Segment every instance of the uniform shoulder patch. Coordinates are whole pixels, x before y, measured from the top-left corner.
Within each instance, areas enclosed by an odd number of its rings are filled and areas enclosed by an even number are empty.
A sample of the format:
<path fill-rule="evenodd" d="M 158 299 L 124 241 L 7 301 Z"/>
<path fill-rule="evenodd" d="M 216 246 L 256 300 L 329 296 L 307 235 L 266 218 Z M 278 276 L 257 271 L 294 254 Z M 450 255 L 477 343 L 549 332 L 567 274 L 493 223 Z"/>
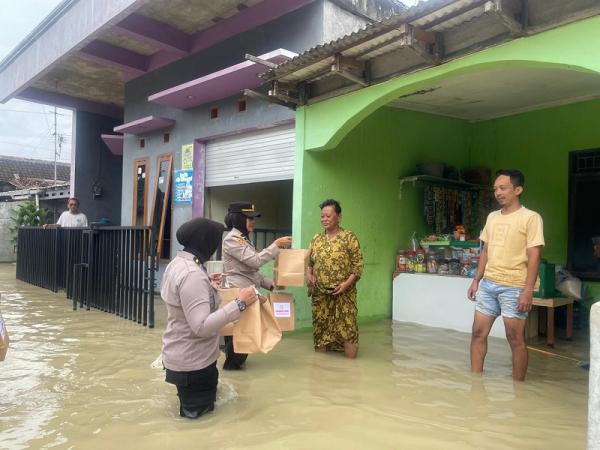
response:
<path fill-rule="evenodd" d="M 237 241 L 239 245 L 244 246 L 246 245 L 246 239 L 245 241 L 244 237 L 240 236 L 236 238 Z"/>

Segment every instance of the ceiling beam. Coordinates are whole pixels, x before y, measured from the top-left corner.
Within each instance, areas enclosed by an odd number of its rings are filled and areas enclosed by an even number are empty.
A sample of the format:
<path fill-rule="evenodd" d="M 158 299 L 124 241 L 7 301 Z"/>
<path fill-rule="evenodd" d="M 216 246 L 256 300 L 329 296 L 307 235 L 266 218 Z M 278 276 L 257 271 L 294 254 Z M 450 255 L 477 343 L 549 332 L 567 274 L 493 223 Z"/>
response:
<path fill-rule="evenodd" d="M 120 22 L 114 27 L 114 31 L 121 35 L 137 39 L 163 50 L 177 54 L 180 56 L 187 56 L 191 47 L 191 36 L 176 28 L 164 23 L 137 13 L 133 13 Z"/>
<path fill-rule="evenodd" d="M 296 110 L 296 104 L 292 103 L 282 100 L 274 96 L 268 95 L 249 89 L 245 89 L 243 93 L 246 97 L 252 98 L 290 108 Z"/>
<path fill-rule="evenodd" d="M 516 36 L 520 35 L 523 31 L 523 25 L 515 19 L 513 14 L 511 12 L 507 7 L 505 2 L 501 0 L 490 0 L 485 4 L 484 9 L 486 13 L 490 13 L 495 15 L 499 20 L 509 31 L 512 36 Z"/>
<path fill-rule="evenodd" d="M 313 2 L 315 0 L 264 0 L 246 9 L 239 10 L 239 13 L 220 21 L 209 27 L 196 33 L 192 38 L 192 46 L 191 50 L 193 53 L 210 47 L 230 37 L 255 28 Z"/>
<path fill-rule="evenodd" d="M 411 51 L 423 59 L 427 64 L 436 65 L 440 63 L 440 57 L 439 53 L 434 53 L 430 50 L 439 42 L 435 33 L 426 31 L 415 28 L 411 25 L 405 24 L 405 34 L 401 36 L 400 40 L 402 41 L 403 47 Z"/>
<path fill-rule="evenodd" d="M 146 56 L 121 47 L 115 46 L 99 40 L 94 40 L 78 51 L 78 55 L 83 58 L 97 62 L 101 64 L 116 67 L 126 72 L 138 75 L 146 73 L 150 59 Z"/>
<path fill-rule="evenodd" d="M 278 64 L 276 64 L 270 61 L 265 60 L 250 54 L 245 54 L 245 59 L 264 66 L 268 68 L 274 68 L 278 66 Z"/>
<path fill-rule="evenodd" d="M 431 29 L 438 25 L 461 15 L 476 8 L 486 4 L 490 0 L 477 0 L 476 2 L 466 5 L 451 12 L 447 14 L 442 15 L 436 19 L 427 22 L 422 28 L 422 29 L 426 30 Z"/>
<path fill-rule="evenodd" d="M 331 67 L 331 71 L 338 75 L 364 87 L 368 86 L 368 83 L 364 77 L 365 70 L 365 66 L 364 62 L 347 57 L 342 56 L 339 52 L 334 56 L 334 62 Z"/>
<path fill-rule="evenodd" d="M 300 103 L 298 96 L 298 90 L 296 86 L 288 83 L 282 82 L 274 81 L 271 88 L 268 92 L 268 96 L 277 98 L 285 102 L 296 105 Z"/>
<path fill-rule="evenodd" d="M 192 35 L 187 35 L 189 40 L 188 54 L 193 54 L 211 47 L 231 37 L 255 28 L 315 1 L 316 0 L 263 0 L 254 6 L 238 8 L 238 13 L 222 20 L 207 28 L 199 31 Z M 158 52 L 149 56 L 146 71 L 150 72 L 174 62 L 182 57 L 171 50 L 162 48 Z M 146 72 L 134 73 L 125 73 L 127 81 Z"/>

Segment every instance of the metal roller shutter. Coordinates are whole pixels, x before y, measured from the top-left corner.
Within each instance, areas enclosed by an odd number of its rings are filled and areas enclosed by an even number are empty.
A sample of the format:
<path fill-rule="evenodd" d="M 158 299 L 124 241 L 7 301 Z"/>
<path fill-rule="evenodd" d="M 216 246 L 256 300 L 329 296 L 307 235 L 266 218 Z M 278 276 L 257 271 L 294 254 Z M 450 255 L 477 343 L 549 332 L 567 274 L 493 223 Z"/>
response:
<path fill-rule="evenodd" d="M 287 125 L 252 132 L 207 142 L 206 147 L 206 176 L 205 183 L 207 187 L 270 181 L 292 179 L 294 172 L 295 130 L 293 125 Z"/>

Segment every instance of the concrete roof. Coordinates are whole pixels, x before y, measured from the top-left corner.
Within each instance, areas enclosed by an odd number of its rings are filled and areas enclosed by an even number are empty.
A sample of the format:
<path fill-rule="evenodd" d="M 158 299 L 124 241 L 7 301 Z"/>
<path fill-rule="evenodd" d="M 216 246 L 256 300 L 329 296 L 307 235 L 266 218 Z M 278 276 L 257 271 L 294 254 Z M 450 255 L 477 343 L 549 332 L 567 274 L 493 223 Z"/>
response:
<path fill-rule="evenodd" d="M 176 60 L 207 48 L 230 37 L 258 26 L 303 6 L 315 0 L 152 0 L 65 0 L 0 63 L 0 103 L 14 97 L 120 117 L 124 103 L 124 86 L 127 81 L 157 69 Z"/>

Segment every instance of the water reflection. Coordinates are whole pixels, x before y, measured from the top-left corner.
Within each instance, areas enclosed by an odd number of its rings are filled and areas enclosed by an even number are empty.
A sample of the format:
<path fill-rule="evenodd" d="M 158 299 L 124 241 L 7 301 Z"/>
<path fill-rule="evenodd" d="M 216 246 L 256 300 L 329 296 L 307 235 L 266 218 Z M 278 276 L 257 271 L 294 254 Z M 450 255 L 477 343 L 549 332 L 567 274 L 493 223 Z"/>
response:
<path fill-rule="evenodd" d="M 100 449 L 125 447 L 151 449 L 186 448 L 325 448 L 498 449 L 513 448 L 576 449 L 585 447 L 587 373 L 574 364 L 532 353 L 528 381 L 517 385 L 512 383 L 510 353 L 506 342 L 492 338 L 484 376 L 472 376 L 468 370 L 468 335 L 418 326 L 385 322 L 361 327 L 361 346 L 358 360 L 349 360 L 339 355 L 313 353 L 310 333 L 289 334 L 271 354 L 252 357 L 245 372 L 221 372 L 216 412 L 194 422 L 180 418 L 174 387 L 164 382 L 164 372 L 153 363 L 159 353 L 165 313 L 159 300 L 157 307 L 157 329 L 150 330 L 98 311 L 73 311 L 62 293 L 57 295 L 14 280 L 14 265 L 0 265 L 0 291 L 3 295 L 0 306 L 11 333 L 12 344 L 6 361 L 0 364 L 0 448 L 71 448 Z"/>

